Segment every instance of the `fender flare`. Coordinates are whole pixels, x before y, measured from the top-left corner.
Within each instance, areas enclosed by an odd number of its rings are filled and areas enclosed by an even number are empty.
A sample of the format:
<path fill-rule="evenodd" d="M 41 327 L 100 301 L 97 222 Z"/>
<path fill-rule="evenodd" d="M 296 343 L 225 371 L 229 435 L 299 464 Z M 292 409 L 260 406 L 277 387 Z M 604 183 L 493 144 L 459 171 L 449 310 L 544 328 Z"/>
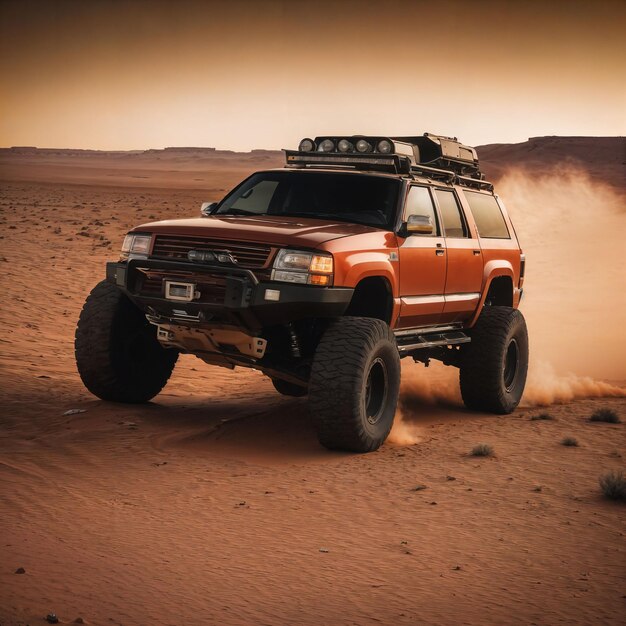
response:
<path fill-rule="evenodd" d="M 515 288 L 514 270 L 511 263 L 505 260 L 492 260 L 485 264 L 483 272 L 483 286 L 480 300 L 474 315 L 469 322 L 467 326 L 471 327 L 475 324 L 481 312 L 489 290 L 494 279 L 502 277 L 506 277 L 510 278 L 514 290 Z M 512 298 L 514 302 L 514 292 Z"/>
<path fill-rule="evenodd" d="M 384 255 L 384 258 L 372 261 L 370 253 L 362 261 L 358 261 L 351 266 L 345 276 L 343 281 L 345 285 L 355 288 L 363 280 L 367 278 L 382 278 L 387 282 L 392 303 L 391 316 L 391 323 L 394 324 L 399 314 L 400 308 L 400 300 L 398 296 L 399 287 L 398 282 L 397 270 L 394 266 L 388 259 L 388 255 Z"/>
<path fill-rule="evenodd" d="M 363 278 L 378 277 L 386 279 L 389 285 L 392 297 L 395 297 L 398 292 L 397 277 L 397 273 L 393 265 L 388 259 L 388 255 L 380 255 L 381 258 L 372 260 L 370 253 L 362 261 L 352 258 L 353 262 L 346 273 L 343 282 L 345 286 L 355 287 Z"/>

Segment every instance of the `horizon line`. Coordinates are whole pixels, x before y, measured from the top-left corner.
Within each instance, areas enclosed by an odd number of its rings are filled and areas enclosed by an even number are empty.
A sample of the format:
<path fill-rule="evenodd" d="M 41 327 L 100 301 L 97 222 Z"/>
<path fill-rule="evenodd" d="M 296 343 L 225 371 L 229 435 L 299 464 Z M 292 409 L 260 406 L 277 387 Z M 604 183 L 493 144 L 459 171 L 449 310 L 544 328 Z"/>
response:
<path fill-rule="evenodd" d="M 118 149 L 112 148 L 80 148 L 49 146 L 17 145 L 10 146 L 0 146 L 0 150 L 30 150 L 69 151 L 121 153 L 158 151 L 177 150 L 200 150 L 216 152 L 229 152 L 239 154 L 249 154 L 255 152 L 282 152 L 291 148 L 253 148 L 249 150 L 238 150 L 230 148 L 221 148 L 210 146 L 168 146 L 158 147 Z M 479 147 L 499 145 L 517 145 L 539 139 L 624 139 L 625 135 L 541 135 L 537 136 L 529 137 L 524 141 L 516 142 L 493 142 L 482 144 L 476 144 L 475 147 Z"/>

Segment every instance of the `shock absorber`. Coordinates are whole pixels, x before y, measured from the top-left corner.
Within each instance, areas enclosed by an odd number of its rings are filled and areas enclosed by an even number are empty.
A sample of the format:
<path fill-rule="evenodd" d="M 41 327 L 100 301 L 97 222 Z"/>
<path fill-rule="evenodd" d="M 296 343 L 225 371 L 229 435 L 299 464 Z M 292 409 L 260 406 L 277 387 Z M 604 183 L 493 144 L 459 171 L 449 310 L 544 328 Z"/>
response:
<path fill-rule="evenodd" d="M 287 329 L 289 336 L 291 353 L 294 358 L 301 358 L 300 342 L 294 327 L 290 321 L 287 325 Z"/>

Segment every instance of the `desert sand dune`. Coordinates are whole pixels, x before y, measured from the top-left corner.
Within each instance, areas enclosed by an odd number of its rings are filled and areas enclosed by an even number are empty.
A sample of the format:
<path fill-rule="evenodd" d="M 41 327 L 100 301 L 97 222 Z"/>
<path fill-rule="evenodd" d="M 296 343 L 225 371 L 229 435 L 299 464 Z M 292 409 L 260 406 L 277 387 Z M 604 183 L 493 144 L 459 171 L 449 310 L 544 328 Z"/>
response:
<path fill-rule="evenodd" d="M 191 149 L 107 154 L 77 151 L 0 150 L 0 261 L 2 289 L 0 359 L 0 625 L 37 624 L 52 611 L 66 624 L 78 618 L 95 625 L 311 624 L 620 624 L 623 618 L 626 563 L 624 507 L 601 497 L 598 475 L 623 468 L 626 449 L 624 297 L 623 280 L 624 193 L 616 161 L 608 178 L 581 162 L 564 170 L 551 147 L 539 172 L 520 161 L 508 169 L 486 162 L 513 217 L 529 259 L 523 310 L 530 324 L 533 374 L 522 408 L 507 417 L 470 413 L 460 405 L 454 369 L 404 363 L 402 399 L 392 440 L 376 453 L 360 456 L 329 452 L 318 446 L 304 401 L 281 398 L 259 372 L 213 368 L 183 355 L 165 391 L 146 406 L 112 405 L 97 400 L 82 387 L 73 362 L 73 331 L 86 294 L 103 276 L 105 261 L 116 257 L 124 233 L 130 226 L 155 219 L 196 215 L 201 201 L 217 199 L 251 170 L 281 165 L 280 154 L 260 151 L 243 155 Z M 587 417 L 600 406 L 619 412 L 621 424 L 589 423 Z M 494 457 L 477 459 L 468 453 L 479 442 L 493 446 Z M 580 445 L 566 448 L 560 441 L 574 436 Z M 488 147 L 498 159 L 505 159 L 505 148 Z M 546 411 L 552 420 L 530 419 Z"/>

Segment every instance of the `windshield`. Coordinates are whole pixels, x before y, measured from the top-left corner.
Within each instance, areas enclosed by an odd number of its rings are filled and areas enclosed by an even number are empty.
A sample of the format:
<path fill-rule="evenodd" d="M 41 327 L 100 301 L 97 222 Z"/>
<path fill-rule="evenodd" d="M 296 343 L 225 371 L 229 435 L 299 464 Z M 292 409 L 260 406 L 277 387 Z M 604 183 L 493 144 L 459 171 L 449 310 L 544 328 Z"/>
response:
<path fill-rule="evenodd" d="M 283 171 L 258 173 L 250 177 L 223 200 L 216 211 L 216 215 L 272 215 L 288 217 L 301 217 L 350 222 L 386 229 L 393 229 L 398 194 L 401 184 L 399 180 L 377 176 L 324 172 L 297 172 Z"/>

